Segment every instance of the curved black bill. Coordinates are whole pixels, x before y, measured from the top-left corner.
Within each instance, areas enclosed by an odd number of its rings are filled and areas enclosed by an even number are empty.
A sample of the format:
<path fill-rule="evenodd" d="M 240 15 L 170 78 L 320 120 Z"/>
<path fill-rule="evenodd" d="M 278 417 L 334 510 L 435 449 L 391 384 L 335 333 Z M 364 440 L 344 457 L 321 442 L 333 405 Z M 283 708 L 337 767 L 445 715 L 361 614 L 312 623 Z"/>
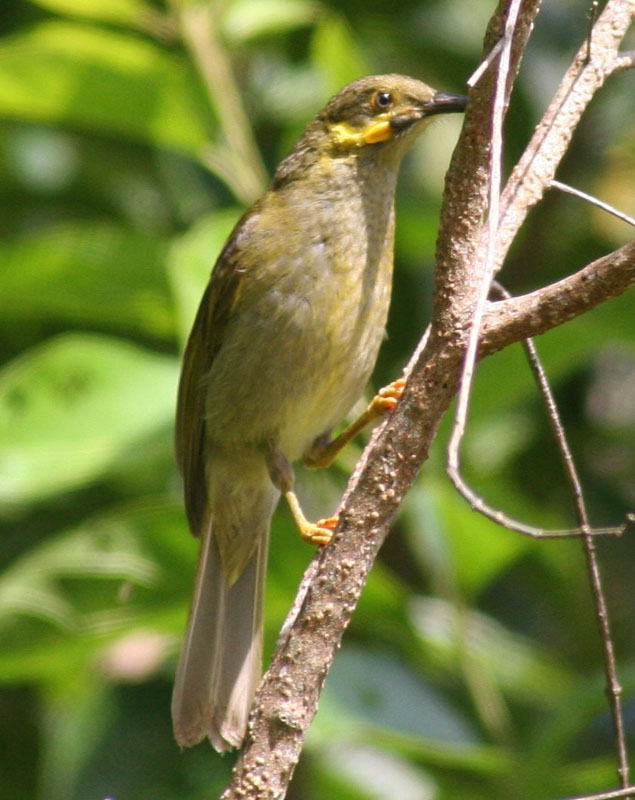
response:
<path fill-rule="evenodd" d="M 466 96 L 455 94 L 441 92 L 437 92 L 428 103 L 424 104 L 423 108 L 426 116 L 439 113 L 458 112 L 464 111 L 467 105 L 468 99 Z"/>
<path fill-rule="evenodd" d="M 440 92 L 436 92 L 429 101 L 417 105 L 391 118 L 390 123 L 391 127 L 396 130 L 404 129 L 430 115 L 453 112 L 461 112 L 465 110 L 468 100 L 467 96 Z"/>

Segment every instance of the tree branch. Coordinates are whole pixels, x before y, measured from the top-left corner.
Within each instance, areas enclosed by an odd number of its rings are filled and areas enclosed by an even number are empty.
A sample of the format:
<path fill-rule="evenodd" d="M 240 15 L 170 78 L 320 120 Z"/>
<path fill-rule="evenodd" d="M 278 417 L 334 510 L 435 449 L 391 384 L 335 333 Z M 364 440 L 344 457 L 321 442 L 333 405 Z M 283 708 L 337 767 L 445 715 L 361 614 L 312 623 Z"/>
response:
<path fill-rule="evenodd" d="M 410 376 L 402 399 L 387 421 L 376 429 L 353 474 L 341 504 L 338 523 L 331 544 L 317 553 L 306 573 L 269 668 L 258 691 L 250 719 L 248 734 L 223 800 L 283 798 L 316 709 L 322 685 L 372 565 L 400 503 L 428 452 L 443 414 L 456 393 L 471 316 L 478 292 L 483 219 L 485 211 L 493 69 L 487 69 L 471 94 L 464 127 L 448 176 L 437 250 L 436 292 L 433 318 L 426 345 L 418 349 L 408 370 Z M 597 261 L 565 280 L 521 298 L 488 305 L 484 321 L 483 354 L 492 353 L 531 334 L 548 330 L 624 290 L 633 277 L 635 247 L 631 244 Z M 558 108 L 569 105 L 557 95 L 506 190 L 506 248 L 524 217 L 524 209 L 539 199 L 567 145 L 571 135 L 560 129 Z M 567 93 L 576 96 L 580 73 L 597 75 L 587 99 L 566 115 L 566 124 L 574 127 L 586 102 L 611 70 L 605 64 L 614 63 L 618 41 L 625 27 L 621 13 L 626 6 L 635 9 L 635 0 L 620 3 L 610 0 L 596 24 L 590 65 L 574 64 L 577 71 Z M 512 49 L 511 76 L 515 74 L 541 0 L 526 0 L 522 8 Z M 490 52 L 503 31 L 507 2 L 501 2 L 488 28 L 484 52 Z M 548 132 L 557 128 L 567 141 L 561 149 Z M 540 175 L 532 176 L 536 164 Z"/>
<path fill-rule="evenodd" d="M 635 282 L 635 239 L 617 250 L 598 259 L 572 275 L 529 294 L 490 304 L 484 318 L 481 338 L 480 355 L 488 355 L 506 347 L 509 343 L 541 334 L 558 325 L 591 309 L 600 303 L 620 295 Z"/>
<path fill-rule="evenodd" d="M 452 342 L 436 337 L 424 350 L 425 365 L 417 380 L 410 383 L 401 401 L 387 422 L 375 431 L 355 471 L 342 504 L 339 523 L 331 544 L 317 553 L 307 571 L 283 635 L 257 695 L 246 743 L 236 765 L 234 781 L 223 797 L 275 798 L 284 796 L 285 787 L 299 755 L 304 736 L 313 717 L 322 685 L 366 578 L 401 501 L 415 477 L 420 463 L 426 458 L 439 423 L 456 390 L 466 339 L 465 329 Z M 490 354 L 533 333 L 546 332 L 625 290 L 627 283 L 635 283 L 635 242 L 593 263 L 571 277 L 526 296 L 491 304 L 485 318 L 483 354 Z"/>
<path fill-rule="evenodd" d="M 619 45 L 635 16 L 635 0 L 609 0 L 592 30 L 590 54 L 586 41 L 581 45 L 523 155 L 514 169 L 501 198 L 501 223 L 499 230 L 497 253 L 500 265 L 530 208 L 541 199 L 556 171 L 584 111 L 596 92 L 612 73 L 629 65 L 628 54 L 620 53 Z"/>

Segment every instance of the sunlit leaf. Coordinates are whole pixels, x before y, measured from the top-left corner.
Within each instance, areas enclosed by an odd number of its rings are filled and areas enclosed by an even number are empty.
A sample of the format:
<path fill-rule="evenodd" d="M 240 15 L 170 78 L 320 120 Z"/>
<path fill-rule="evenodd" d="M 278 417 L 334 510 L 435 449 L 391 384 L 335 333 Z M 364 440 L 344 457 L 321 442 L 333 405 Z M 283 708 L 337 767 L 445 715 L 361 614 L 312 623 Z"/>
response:
<path fill-rule="evenodd" d="M 322 768 L 338 777 L 341 782 L 358 790 L 348 794 L 343 787 L 338 786 L 336 795 L 331 792 L 328 796 L 354 800 L 361 797 L 371 800 L 431 800 L 439 796 L 438 791 L 439 787 L 431 774 L 427 774 L 404 758 L 379 747 L 339 741 L 331 746 L 327 746 L 318 753 Z"/>
<path fill-rule="evenodd" d="M 565 688 L 570 677 L 566 668 L 552 658 L 530 639 L 513 633 L 492 618 L 474 611 L 465 611 L 439 598 L 425 597 L 412 598 L 410 607 L 413 622 L 423 640 L 424 645 L 446 669 L 455 669 L 463 663 L 456 653 L 463 653 L 469 664 L 473 681 L 491 685 L 496 690 L 505 690 L 526 701 L 549 705 Z"/>
<path fill-rule="evenodd" d="M 184 59 L 140 38 L 73 23 L 55 21 L 40 24 L 28 32 L 5 38 L 0 45 L 0 117 L 68 125 L 119 136 L 181 151 L 194 155 L 206 140 L 208 123 L 197 77 Z"/>
<path fill-rule="evenodd" d="M 150 21 L 153 17 L 157 16 L 157 12 L 152 5 L 141 0 L 91 0 L 87 2 L 83 0 L 29 0 L 34 4 L 52 12 L 63 15 L 111 23 L 126 25 L 132 27 L 143 27 L 144 20 Z"/>
<path fill-rule="evenodd" d="M 158 238 L 105 222 L 82 222 L 76 221 L 45 228 L 0 244 L 0 313 L 5 321 L 32 318 L 44 321 L 59 321 L 64 323 L 106 326 L 125 331 L 134 330 L 157 336 L 170 337 L 174 324 L 168 288 L 163 269 L 166 247 Z"/>
<path fill-rule="evenodd" d="M 118 340 L 92 335 L 67 334 L 48 342 L 17 359 L 0 373 L 0 501 L 18 502 L 41 497 L 82 484 L 99 476 L 126 450 L 171 420 L 175 396 L 177 365 L 174 359 L 157 355 Z"/>
<path fill-rule="evenodd" d="M 460 497 L 449 484 L 428 480 L 424 485 L 418 486 L 409 496 L 404 509 L 405 519 L 410 530 L 412 547 L 420 557 L 422 566 L 431 571 L 440 586 L 454 585 L 455 581 L 462 591 L 471 594 L 479 592 L 502 571 L 509 567 L 529 545 L 528 539 L 500 527 L 471 510 L 467 502 Z"/>
<path fill-rule="evenodd" d="M 271 34 L 279 34 L 298 27 L 309 25 L 320 13 L 322 8 L 321 3 L 310 0 L 238 0 L 229 4 L 222 18 L 222 28 L 225 35 L 232 42 L 241 43 L 259 36 Z"/>

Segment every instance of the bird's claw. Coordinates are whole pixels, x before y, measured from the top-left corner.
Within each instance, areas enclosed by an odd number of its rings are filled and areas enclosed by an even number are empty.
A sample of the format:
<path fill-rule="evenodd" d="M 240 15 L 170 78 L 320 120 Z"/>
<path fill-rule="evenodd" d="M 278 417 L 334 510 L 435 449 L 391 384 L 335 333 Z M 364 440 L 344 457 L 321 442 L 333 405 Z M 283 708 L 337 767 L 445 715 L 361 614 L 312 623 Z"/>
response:
<path fill-rule="evenodd" d="M 332 538 L 333 533 L 339 517 L 335 516 L 318 520 L 316 523 L 306 523 L 300 530 L 301 538 L 308 543 L 313 545 L 322 546 L 329 544 Z"/>
<path fill-rule="evenodd" d="M 377 416 L 382 416 L 392 411 L 396 406 L 403 393 L 406 383 L 405 378 L 399 378 L 379 390 L 371 402 L 370 407 Z"/>

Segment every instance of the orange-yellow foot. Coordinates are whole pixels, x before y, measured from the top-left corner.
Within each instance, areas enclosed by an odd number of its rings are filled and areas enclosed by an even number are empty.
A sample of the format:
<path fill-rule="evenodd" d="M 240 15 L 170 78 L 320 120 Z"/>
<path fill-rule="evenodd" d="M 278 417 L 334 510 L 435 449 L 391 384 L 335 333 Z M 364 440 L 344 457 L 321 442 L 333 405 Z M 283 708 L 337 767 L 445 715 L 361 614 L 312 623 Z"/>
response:
<path fill-rule="evenodd" d="M 323 546 L 327 545 L 331 541 L 334 530 L 338 520 L 337 516 L 321 519 L 315 523 L 305 522 L 299 527 L 301 538 L 308 543 L 314 545 Z"/>
<path fill-rule="evenodd" d="M 394 409 L 402 395 L 406 384 L 405 378 L 399 378 L 379 390 L 369 405 L 369 410 L 377 416 L 385 415 Z"/>
<path fill-rule="evenodd" d="M 337 517 L 331 517 L 319 520 L 316 524 L 307 520 L 302 510 L 296 495 L 292 490 L 288 490 L 284 494 L 302 539 L 307 542 L 314 545 L 324 546 L 331 541 L 333 531 L 337 523 Z"/>

